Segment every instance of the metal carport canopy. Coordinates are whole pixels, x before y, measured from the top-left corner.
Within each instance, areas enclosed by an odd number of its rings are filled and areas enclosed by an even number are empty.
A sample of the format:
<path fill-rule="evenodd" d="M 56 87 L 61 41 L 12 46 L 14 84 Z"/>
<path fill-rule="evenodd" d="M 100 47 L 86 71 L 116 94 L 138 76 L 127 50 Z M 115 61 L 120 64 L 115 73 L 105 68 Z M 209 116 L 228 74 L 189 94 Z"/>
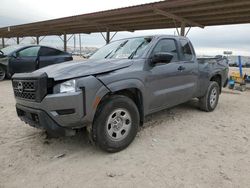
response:
<path fill-rule="evenodd" d="M 92 13 L 73 16 L 50 20 L 26 24 L 0 28 L 0 37 L 4 38 L 34 36 L 34 37 L 52 35 L 103 32 L 129 31 L 153 29 L 174 28 L 183 27 L 181 28 L 190 27 L 201 27 L 219 25 L 250 23 L 250 0 L 167 0 L 158 2 L 129 7 L 110 10 Z"/>

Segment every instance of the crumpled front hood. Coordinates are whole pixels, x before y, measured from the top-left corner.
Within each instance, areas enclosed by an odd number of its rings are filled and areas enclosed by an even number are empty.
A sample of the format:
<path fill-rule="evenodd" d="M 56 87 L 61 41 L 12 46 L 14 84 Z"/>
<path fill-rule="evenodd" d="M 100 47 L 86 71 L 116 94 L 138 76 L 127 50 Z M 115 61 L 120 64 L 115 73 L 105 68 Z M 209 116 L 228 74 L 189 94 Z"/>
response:
<path fill-rule="evenodd" d="M 132 64 L 132 60 L 128 59 L 113 59 L 95 60 L 89 59 L 91 60 L 81 61 L 71 61 L 54 65 L 49 66 L 38 70 L 34 72 L 45 72 L 48 76 L 50 78 L 54 78 L 55 81 L 74 78 L 79 77 L 97 74 L 104 73 L 116 70 L 130 66 Z"/>

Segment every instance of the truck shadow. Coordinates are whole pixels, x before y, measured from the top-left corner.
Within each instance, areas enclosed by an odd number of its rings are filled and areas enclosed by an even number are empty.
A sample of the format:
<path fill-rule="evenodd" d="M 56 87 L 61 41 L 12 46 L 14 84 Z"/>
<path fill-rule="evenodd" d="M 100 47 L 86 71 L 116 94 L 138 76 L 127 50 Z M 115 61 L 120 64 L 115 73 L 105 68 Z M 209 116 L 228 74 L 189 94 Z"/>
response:
<path fill-rule="evenodd" d="M 143 129 L 149 127 L 154 126 L 160 124 L 164 122 L 167 122 L 171 120 L 175 121 L 177 119 L 181 119 L 184 114 L 185 116 L 185 113 L 189 113 L 193 111 L 200 111 L 199 107 L 199 103 L 198 99 L 193 99 L 185 103 L 178 105 L 174 107 L 163 110 L 149 115 L 145 117 L 145 119 L 143 127 L 142 127 Z"/>
<path fill-rule="evenodd" d="M 86 129 L 82 129 L 77 132 L 75 136 L 69 137 L 50 138 L 45 136 L 45 132 L 41 133 L 40 140 L 45 146 L 49 149 L 60 151 L 73 153 L 78 151 L 89 150 L 89 152 L 94 153 L 105 153 L 99 150 L 101 149 L 90 143 Z M 140 128 L 142 129 L 146 129 L 149 127 L 153 127 L 169 121 L 175 121 L 176 119 L 180 119 L 182 116 L 184 112 L 189 113 L 193 111 L 198 111 L 198 100 L 194 99 L 185 103 L 169 109 L 163 110 L 159 112 L 157 112 L 146 117 L 145 120 L 144 125 Z"/>

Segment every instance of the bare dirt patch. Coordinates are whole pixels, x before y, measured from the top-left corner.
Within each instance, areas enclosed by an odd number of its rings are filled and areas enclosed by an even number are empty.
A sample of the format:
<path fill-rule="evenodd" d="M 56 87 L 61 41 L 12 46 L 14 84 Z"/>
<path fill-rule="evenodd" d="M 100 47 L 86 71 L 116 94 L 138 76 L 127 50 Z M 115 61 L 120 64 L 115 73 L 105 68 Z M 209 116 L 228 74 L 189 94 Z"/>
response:
<path fill-rule="evenodd" d="M 70 138 L 47 139 L 43 131 L 30 127 L 19 120 L 16 115 L 15 104 L 10 81 L 2 81 L 0 85 L 0 181 L 0 187 L 127 187 L 197 187 L 214 188 L 223 187 L 228 188 L 233 187 L 246 188 L 250 187 L 250 91 L 243 92 L 233 92 L 226 89 L 222 94 L 217 109 L 211 113 L 202 112 L 197 107 L 197 101 L 193 100 L 180 106 L 151 115 L 147 117 L 145 125 L 140 131 L 134 142 L 124 151 L 113 154 L 108 154 L 89 144 L 84 132 Z"/>

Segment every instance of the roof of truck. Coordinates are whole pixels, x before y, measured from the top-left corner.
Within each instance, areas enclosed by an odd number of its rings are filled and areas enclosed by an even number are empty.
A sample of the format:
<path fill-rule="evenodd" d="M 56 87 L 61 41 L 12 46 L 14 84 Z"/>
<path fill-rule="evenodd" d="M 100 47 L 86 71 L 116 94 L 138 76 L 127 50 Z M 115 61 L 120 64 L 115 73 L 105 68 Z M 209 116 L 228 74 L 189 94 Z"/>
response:
<path fill-rule="evenodd" d="M 146 35 L 136 36 L 123 38 L 115 40 L 114 41 L 124 40 L 128 39 L 139 38 L 181 38 L 189 40 L 188 37 L 175 35 L 169 35 L 160 34 L 156 35 Z"/>

